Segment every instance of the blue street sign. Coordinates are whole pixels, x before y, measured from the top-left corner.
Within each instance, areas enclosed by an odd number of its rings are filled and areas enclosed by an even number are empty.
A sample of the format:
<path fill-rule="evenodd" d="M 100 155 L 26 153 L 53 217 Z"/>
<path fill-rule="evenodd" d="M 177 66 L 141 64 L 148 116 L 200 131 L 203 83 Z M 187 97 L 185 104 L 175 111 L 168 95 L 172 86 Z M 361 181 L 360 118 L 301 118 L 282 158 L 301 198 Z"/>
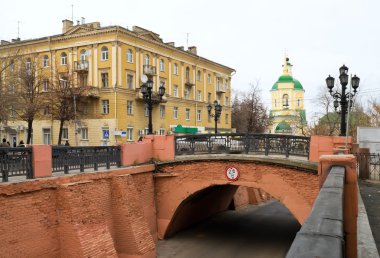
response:
<path fill-rule="evenodd" d="M 103 130 L 103 139 L 109 139 L 109 130 Z"/>

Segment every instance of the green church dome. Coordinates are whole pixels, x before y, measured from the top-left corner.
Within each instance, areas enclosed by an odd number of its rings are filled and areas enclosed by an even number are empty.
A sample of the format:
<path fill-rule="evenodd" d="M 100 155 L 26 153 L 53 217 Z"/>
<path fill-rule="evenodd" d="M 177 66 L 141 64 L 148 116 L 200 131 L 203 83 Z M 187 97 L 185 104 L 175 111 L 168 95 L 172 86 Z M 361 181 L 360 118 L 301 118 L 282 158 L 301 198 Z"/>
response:
<path fill-rule="evenodd" d="M 294 89 L 299 90 L 304 90 L 302 85 L 299 81 L 295 79 L 290 75 L 281 75 L 275 84 L 272 86 L 272 90 L 278 90 L 278 83 L 294 83 Z"/>
<path fill-rule="evenodd" d="M 279 132 L 291 132 L 292 130 L 289 124 L 284 121 L 281 121 L 276 127 L 275 131 L 276 133 Z"/>

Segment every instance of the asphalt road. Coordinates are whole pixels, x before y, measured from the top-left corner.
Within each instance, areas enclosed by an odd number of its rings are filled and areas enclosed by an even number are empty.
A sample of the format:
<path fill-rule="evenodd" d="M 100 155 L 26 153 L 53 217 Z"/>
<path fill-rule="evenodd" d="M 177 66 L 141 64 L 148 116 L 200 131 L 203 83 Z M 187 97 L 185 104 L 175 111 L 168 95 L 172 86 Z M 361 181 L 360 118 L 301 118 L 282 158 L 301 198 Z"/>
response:
<path fill-rule="evenodd" d="M 300 224 L 296 220 L 284 206 L 277 201 L 273 201 L 257 206 L 248 206 L 247 208 L 236 211 L 227 211 L 219 214 L 187 230 L 178 233 L 170 239 L 159 241 L 157 248 L 157 256 L 160 258 L 178 257 L 183 258 L 241 258 L 245 257 L 256 258 L 270 258 L 285 257 L 286 254 L 296 234 L 300 228 Z"/>

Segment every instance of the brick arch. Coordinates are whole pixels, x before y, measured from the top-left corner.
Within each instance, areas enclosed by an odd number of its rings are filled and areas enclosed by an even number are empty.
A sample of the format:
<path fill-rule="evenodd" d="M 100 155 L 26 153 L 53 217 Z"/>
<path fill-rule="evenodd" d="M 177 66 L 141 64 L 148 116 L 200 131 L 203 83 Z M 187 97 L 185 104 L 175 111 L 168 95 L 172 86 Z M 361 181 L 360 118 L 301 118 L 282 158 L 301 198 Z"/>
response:
<path fill-rule="evenodd" d="M 189 218 L 194 218 L 193 222 L 211 215 L 222 210 L 226 210 L 238 186 L 251 187 L 261 189 L 280 201 L 283 205 L 287 207 L 297 220 L 302 224 L 308 215 L 319 190 L 319 185 L 318 176 L 314 173 L 300 169 L 256 162 L 201 161 L 195 162 L 175 164 L 167 164 L 160 167 L 160 173 L 156 174 L 155 185 L 156 195 L 157 217 L 158 235 L 161 239 L 174 233 L 192 222 Z M 225 168 L 230 165 L 235 165 L 240 171 L 240 177 L 237 181 L 231 182 L 227 180 L 224 173 Z M 194 200 L 201 200 L 202 197 L 206 198 L 205 201 L 194 202 Z M 193 211 L 196 211 L 204 213 L 196 215 Z"/>

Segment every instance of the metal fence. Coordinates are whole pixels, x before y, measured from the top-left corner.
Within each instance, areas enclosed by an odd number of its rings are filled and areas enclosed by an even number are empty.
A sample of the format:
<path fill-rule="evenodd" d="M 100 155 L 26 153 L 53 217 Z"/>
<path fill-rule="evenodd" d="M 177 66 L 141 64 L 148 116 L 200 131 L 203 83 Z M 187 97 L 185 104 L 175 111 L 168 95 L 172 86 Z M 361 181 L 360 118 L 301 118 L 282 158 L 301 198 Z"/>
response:
<path fill-rule="evenodd" d="M 70 170 L 78 170 L 82 172 L 86 169 L 90 168 L 97 171 L 99 167 L 105 167 L 108 169 L 112 166 L 120 167 L 121 165 L 120 146 L 108 146 L 86 147 L 73 147 L 57 146 L 53 146 L 52 151 L 53 172 L 62 172 L 62 171 L 66 174 L 68 174 Z"/>
<path fill-rule="evenodd" d="M 359 154 L 355 154 L 357 158 L 357 171 L 361 179 L 366 179 L 376 180 L 380 181 L 380 154 L 376 153 L 361 153 Z"/>
<path fill-rule="evenodd" d="M 175 136 L 175 149 L 176 155 L 188 154 L 208 154 L 229 153 L 262 154 L 266 155 L 273 154 L 278 154 L 287 156 L 293 155 L 309 157 L 309 153 L 310 137 L 285 135 L 265 134 L 192 134 L 194 135 Z"/>
<path fill-rule="evenodd" d="M 8 182 L 9 177 L 20 176 L 26 176 L 27 180 L 33 178 L 32 161 L 32 148 L 28 147 L 18 147 L 14 148 L 0 147 L 0 169 L 2 180 L 2 182 Z"/>

